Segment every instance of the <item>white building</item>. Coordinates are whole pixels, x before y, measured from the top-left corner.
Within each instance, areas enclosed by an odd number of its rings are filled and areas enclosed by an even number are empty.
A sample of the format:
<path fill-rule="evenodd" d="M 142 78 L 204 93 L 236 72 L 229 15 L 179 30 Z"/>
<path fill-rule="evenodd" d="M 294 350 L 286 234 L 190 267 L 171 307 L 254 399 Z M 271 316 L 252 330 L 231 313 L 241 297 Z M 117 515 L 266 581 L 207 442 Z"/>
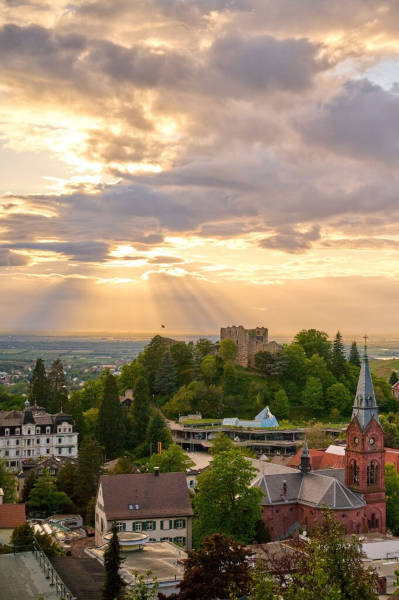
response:
<path fill-rule="evenodd" d="M 45 412 L 45 409 L 37 406 L 32 406 L 26 401 L 24 411 L 0 411 L 0 459 L 5 460 L 9 469 L 17 471 L 21 469 L 24 462 L 34 458 L 54 456 L 76 458 L 78 454 L 78 436 L 72 416 L 61 412 L 54 415 Z"/>
<path fill-rule="evenodd" d="M 126 532 L 145 532 L 148 536 L 150 542 L 156 542 L 169 541 L 188 549 L 192 548 L 192 520 L 193 512 L 190 501 L 190 497 L 184 473 L 159 473 L 157 471 L 153 474 L 138 474 L 104 475 L 100 478 L 95 511 L 95 538 L 97 546 L 102 546 L 104 542 L 104 534 L 110 531 L 112 522 L 116 522 L 119 531 Z"/>

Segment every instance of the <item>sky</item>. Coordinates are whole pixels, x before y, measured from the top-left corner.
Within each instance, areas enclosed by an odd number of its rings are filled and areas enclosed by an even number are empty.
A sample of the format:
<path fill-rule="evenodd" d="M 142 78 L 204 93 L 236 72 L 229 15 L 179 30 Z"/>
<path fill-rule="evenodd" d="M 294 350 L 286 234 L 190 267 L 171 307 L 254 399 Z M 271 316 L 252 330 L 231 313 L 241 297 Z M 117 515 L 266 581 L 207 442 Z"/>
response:
<path fill-rule="evenodd" d="M 272 333 L 288 334 L 310 327 L 354 333 L 395 333 L 399 292 L 399 41 L 399 3 L 393 0 L 182 0 L 4 0 L 0 5 L 0 302 L 1 331 L 160 332 L 191 332 L 214 333 L 224 325 L 267 326 Z"/>

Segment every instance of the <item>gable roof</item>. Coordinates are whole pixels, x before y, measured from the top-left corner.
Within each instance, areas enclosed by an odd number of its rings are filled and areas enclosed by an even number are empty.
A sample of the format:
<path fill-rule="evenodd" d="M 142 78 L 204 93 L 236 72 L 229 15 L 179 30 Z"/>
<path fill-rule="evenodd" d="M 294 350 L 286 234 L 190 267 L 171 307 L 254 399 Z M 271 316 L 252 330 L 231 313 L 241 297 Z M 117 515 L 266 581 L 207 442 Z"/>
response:
<path fill-rule="evenodd" d="M 0 504 L 0 529 L 12 529 L 26 522 L 25 503 L 20 504 Z"/>
<path fill-rule="evenodd" d="M 193 512 L 190 501 L 185 473 L 161 473 L 157 475 L 146 473 L 142 474 L 104 475 L 100 478 L 100 485 L 102 490 L 104 510 L 107 520 L 124 519 L 132 520 L 136 519 L 177 516 L 192 516 Z M 138 509 L 133 508 L 138 505 Z"/>
<path fill-rule="evenodd" d="M 265 505 L 287 503 L 297 503 L 320 507 L 329 507 L 333 509 L 350 509 L 359 508 L 366 505 L 362 495 L 351 491 L 344 484 L 344 469 L 331 469 L 324 471 L 314 471 L 304 474 L 298 470 L 280 466 L 280 471 L 276 468 L 268 469 L 270 462 L 264 471 L 254 480 L 253 484 L 265 493 L 260 504 Z"/>

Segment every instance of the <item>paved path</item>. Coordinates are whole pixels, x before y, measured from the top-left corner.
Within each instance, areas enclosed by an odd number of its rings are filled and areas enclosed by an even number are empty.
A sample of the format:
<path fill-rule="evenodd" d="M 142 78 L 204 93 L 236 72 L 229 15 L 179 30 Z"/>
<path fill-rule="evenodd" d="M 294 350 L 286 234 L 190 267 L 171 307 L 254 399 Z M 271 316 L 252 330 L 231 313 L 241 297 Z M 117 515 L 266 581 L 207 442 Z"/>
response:
<path fill-rule="evenodd" d="M 37 600 L 41 596 L 46 600 L 56 600 L 57 598 L 54 587 L 50 587 L 49 582 L 45 577 L 37 561 L 32 552 L 24 552 L 22 553 L 0 555 L 0 600 Z"/>

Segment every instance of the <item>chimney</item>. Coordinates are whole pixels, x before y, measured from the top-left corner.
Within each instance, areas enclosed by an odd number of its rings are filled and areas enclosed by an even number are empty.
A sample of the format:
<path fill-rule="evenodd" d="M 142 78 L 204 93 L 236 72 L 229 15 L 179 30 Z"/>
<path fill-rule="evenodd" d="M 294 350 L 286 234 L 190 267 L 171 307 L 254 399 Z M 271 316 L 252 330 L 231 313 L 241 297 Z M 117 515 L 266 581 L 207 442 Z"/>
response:
<path fill-rule="evenodd" d="M 4 489 L 0 488 L 0 505 L 2 505 L 3 504 L 4 494 L 3 490 Z"/>
<path fill-rule="evenodd" d="M 159 476 L 159 474 L 160 468 L 158 467 L 154 467 L 154 476 L 157 476 L 155 477 Z"/>

